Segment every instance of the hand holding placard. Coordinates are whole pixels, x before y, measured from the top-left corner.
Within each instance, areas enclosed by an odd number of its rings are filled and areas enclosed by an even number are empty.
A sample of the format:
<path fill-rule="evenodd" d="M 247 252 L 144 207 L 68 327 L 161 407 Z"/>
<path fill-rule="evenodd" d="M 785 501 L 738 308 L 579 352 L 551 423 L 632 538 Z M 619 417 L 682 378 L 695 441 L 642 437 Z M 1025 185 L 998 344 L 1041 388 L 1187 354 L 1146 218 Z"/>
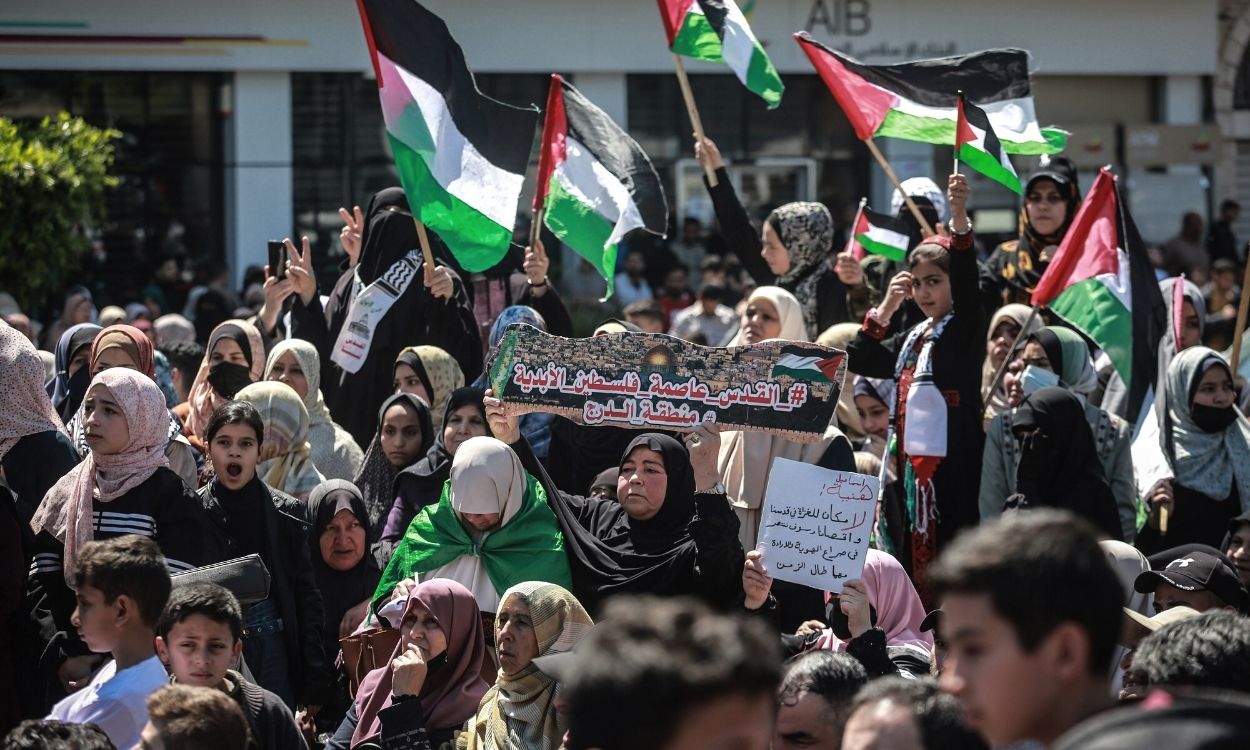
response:
<path fill-rule="evenodd" d="M 861 578 L 874 520 L 879 483 L 877 477 L 832 470 L 779 457 L 774 461 L 764 502 L 757 549 L 762 552 L 762 562 L 767 576 L 834 593 L 841 592 L 843 581 Z"/>

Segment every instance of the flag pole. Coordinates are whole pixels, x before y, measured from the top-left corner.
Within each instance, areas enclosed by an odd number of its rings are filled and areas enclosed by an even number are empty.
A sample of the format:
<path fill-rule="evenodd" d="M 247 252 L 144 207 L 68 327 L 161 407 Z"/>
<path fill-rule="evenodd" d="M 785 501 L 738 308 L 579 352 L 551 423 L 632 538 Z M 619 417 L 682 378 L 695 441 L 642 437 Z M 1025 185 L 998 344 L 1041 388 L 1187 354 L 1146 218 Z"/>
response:
<path fill-rule="evenodd" d="M 1033 305 L 1030 314 L 1021 328 L 1007 354 L 1004 360 L 997 369 L 985 395 L 986 403 L 983 408 L 982 418 L 988 416 L 989 406 L 989 399 L 1000 383 L 1011 360 L 1013 355 L 1025 337 L 1030 326 L 1039 313 L 1038 305 Z"/>
<path fill-rule="evenodd" d="M 862 197 L 858 205 L 857 212 L 852 222 L 843 253 L 852 253 L 855 242 L 855 230 L 863 213 L 866 203 L 866 197 Z"/>
<path fill-rule="evenodd" d="M 529 248 L 536 248 L 545 212 L 544 208 L 537 208 L 532 211 L 532 217 L 529 235 Z"/>
<path fill-rule="evenodd" d="M 918 207 L 909 195 L 902 189 L 900 181 L 884 156 L 876 145 L 873 138 L 869 137 L 864 142 L 868 148 L 885 172 L 887 176 L 902 196 L 906 205 L 926 236 L 932 236 L 935 232 L 921 213 Z"/>
<path fill-rule="evenodd" d="M 1239 304 L 1230 365 L 1231 369 L 1234 374 L 1234 383 L 1240 367 L 1240 357 L 1248 309 L 1250 305 L 1250 261 L 1246 267 Z"/>
<path fill-rule="evenodd" d="M 414 216 L 413 220 L 418 233 L 419 240 L 423 256 L 427 274 L 433 271 L 436 266 L 424 224 Z"/>
<path fill-rule="evenodd" d="M 680 55 L 673 55 L 677 77 L 687 111 L 696 135 L 701 146 L 705 139 L 705 135 L 689 81 Z M 705 165 L 705 172 L 710 187 L 717 187 L 718 181 L 715 172 L 710 166 Z"/>
<path fill-rule="evenodd" d="M 963 91 L 957 89 L 958 105 L 957 125 L 955 133 L 953 172 L 955 174 L 959 174 L 960 161 L 959 158 L 959 151 L 960 147 L 959 140 L 959 124 L 963 119 L 964 115 L 963 108 Z"/>

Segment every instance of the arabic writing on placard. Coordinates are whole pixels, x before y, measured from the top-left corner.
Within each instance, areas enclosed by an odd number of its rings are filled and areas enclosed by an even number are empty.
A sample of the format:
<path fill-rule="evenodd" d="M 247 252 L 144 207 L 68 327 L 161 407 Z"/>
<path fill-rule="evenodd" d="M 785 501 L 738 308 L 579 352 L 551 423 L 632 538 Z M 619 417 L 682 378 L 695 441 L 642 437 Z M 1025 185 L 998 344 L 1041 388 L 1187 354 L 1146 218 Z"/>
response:
<path fill-rule="evenodd" d="M 779 458 L 774 461 L 763 506 L 757 546 L 762 551 L 765 567 L 772 577 L 836 593 L 841 591 L 843 581 L 861 577 L 874 519 L 879 483 L 876 477 L 826 469 L 815 465 Z"/>
<path fill-rule="evenodd" d="M 645 383 L 638 372 L 628 371 L 618 378 L 609 380 L 593 368 L 588 370 L 568 368 L 549 362 L 544 366 L 532 368 L 523 363 L 514 364 L 511 382 L 527 394 L 533 391 L 543 394 L 553 391 L 576 396 L 588 397 L 583 406 L 583 422 L 588 425 L 620 423 L 636 426 L 656 424 L 688 428 L 717 421 L 713 410 L 701 410 L 692 403 L 725 409 L 735 404 L 787 412 L 801 407 L 808 402 L 810 392 L 807 383 L 797 381 L 784 390 L 778 382 L 762 381 L 716 390 L 694 377 L 678 382 L 669 380 L 660 373 L 650 373 Z M 605 400 L 589 399 L 596 394 L 610 396 Z"/>

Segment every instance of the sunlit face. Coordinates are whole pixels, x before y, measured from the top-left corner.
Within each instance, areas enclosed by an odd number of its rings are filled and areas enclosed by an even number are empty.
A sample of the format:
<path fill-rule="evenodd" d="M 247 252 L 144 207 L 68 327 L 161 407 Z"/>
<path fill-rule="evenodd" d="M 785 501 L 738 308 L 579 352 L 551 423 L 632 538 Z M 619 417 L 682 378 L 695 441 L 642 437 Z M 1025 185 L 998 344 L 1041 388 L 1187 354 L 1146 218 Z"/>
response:
<path fill-rule="evenodd" d="M 1052 180 L 1038 179 L 1025 197 L 1025 209 L 1032 227 L 1043 236 L 1053 234 L 1061 228 L 1066 217 L 1067 207 L 1057 185 Z"/>
<path fill-rule="evenodd" d="M 488 435 L 488 427 L 478 407 L 472 404 L 466 404 L 453 411 L 448 415 L 443 428 L 444 443 L 447 450 L 453 457 L 461 444 L 473 437 Z"/>
<path fill-rule="evenodd" d="M 348 509 L 344 508 L 336 513 L 321 533 L 318 541 L 321 556 L 326 565 L 337 571 L 346 571 L 355 568 L 363 558 L 366 550 L 366 530 L 360 520 Z"/>
<path fill-rule="evenodd" d="M 214 345 L 209 357 L 210 366 L 224 361 L 244 366 L 248 366 L 247 358 L 239 345 L 234 339 L 227 337 L 221 337 Z"/>
<path fill-rule="evenodd" d="M 1012 346 L 1020 332 L 1022 328 L 1014 320 L 1004 319 L 995 327 L 987 344 L 987 353 L 992 367 L 999 368 L 1010 352 Z"/>
<path fill-rule="evenodd" d="M 97 374 L 108 369 L 119 368 L 138 370 L 138 366 L 122 348 L 114 346 L 99 352 L 96 358 L 92 372 L 93 377 Z"/>
<path fill-rule="evenodd" d="M 121 453 L 130 442 L 128 423 L 126 416 L 110 390 L 104 384 L 95 384 L 88 389 L 83 405 L 85 438 L 93 453 L 104 455 Z"/>
<path fill-rule="evenodd" d="M 516 674 L 526 668 L 538 654 L 539 648 L 531 616 L 530 609 L 522 597 L 514 595 L 507 600 L 498 613 L 497 622 L 498 634 L 497 651 L 501 668 L 505 674 Z"/>
<path fill-rule="evenodd" d="M 1032 340 L 1027 342 L 1023 350 L 1021 358 L 1021 367 L 1030 366 L 1039 369 L 1054 372 L 1054 368 L 1043 346 L 1036 341 Z"/>
<path fill-rule="evenodd" d="M 93 653 L 105 653 L 111 651 L 115 644 L 117 636 L 118 601 L 108 602 L 103 592 L 89 585 L 82 585 L 75 594 L 76 606 L 71 617 L 71 624 L 75 627 L 80 638 Z"/>
<path fill-rule="evenodd" d="M 384 412 L 380 432 L 380 440 L 384 455 L 391 464 L 396 467 L 408 466 L 420 456 L 423 445 L 423 439 L 420 422 L 417 412 L 408 404 L 401 402 L 393 405 Z"/>
<path fill-rule="evenodd" d="M 292 388 L 302 400 L 306 399 L 308 394 L 308 382 L 302 367 L 293 352 L 287 351 L 275 360 L 267 376 L 267 380 L 281 382 Z"/>
<path fill-rule="evenodd" d="M 1236 394 L 1229 371 L 1223 366 L 1213 365 L 1204 372 L 1193 397 L 1193 404 L 1217 408 L 1227 408 L 1232 406 L 1236 398 Z"/>
<path fill-rule="evenodd" d="M 675 734 L 660 750 L 755 750 L 767 747 L 773 732 L 775 705 L 773 695 L 763 694 L 754 696 L 737 693 L 704 702 L 684 714 Z"/>
<path fill-rule="evenodd" d="M 407 393 L 415 395 L 422 399 L 427 405 L 431 405 L 431 396 L 417 373 L 408 364 L 400 363 L 395 366 L 393 384 L 395 393 Z"/>
<path fill-rule="evenodd" d="M 1201 341 L 1201 326 L 1199 317 L 1192 302 L 1186 297 L 1182 302 L 1181 325 L 1181 340 L 1182 348 L 1187 348 L 1198 345 Z"/>
<path fill-rule="evenodd" d="M 242 640 L 236 641 L 228 624 L 214 620 L 203 614 L 195 613 L 174 624 L 165 638 L 157 637 L 155 642 L 157 654 L 179 683 L 198 687 L 215 688 L 220 686 L 227 672 L 236 661 L 242 649 Z"/>
<path fill-rule="evenodd" d="M 772 273 L 778 276 L 784 275 L 791 269 L 791 261 L 788 251 L 782 243 L 780 238 L 769 223 L 765 222 L 761 233 L 762 247 L 761 254 Z"/>
<path fill-rule="evenodd" d="M 914 279 L 913 298 L 917 305 L 926 316 L 933 319 L 940 319 L 953 310 L 953 302 L 949 274 L 933 262 L 922 262 L 915 265 L 911 270 Z"/>
<path fill-rule="evenodd" d="M 747 345 L 754 344 L 764 340 L 780 337 L 782 326 L 780 316 L 775 305 L 769 300 L 762 298 L 755 298 L 749 302 L 743 314 L 742 327 L 742 342 Z"/>
<path fill-rule="evenodd" d="M 242 422 L 223 424 L 214 435 L 209 446 L 209 451 L 217 481 L 230 490 L 239 490 L 250 482 L 255 475 L 259 454 L 260 440 L 251 426 Z"/>
<path fill-rule="evenodd" d="M 887 436 L 889 428 L 889 409 L 877 399 L 864 395 L 858 395 L 853 398 L 863 428 L 866 434 L 879 436 L 883 438 Z"/>
<path fill-rule="evenodd" d="M 447 636 L 432 613 L 417 602 L 401 624 L 401 652 L 411 644 L 416 644 L 423 658 L 427 662 L 447 651 Z"/>
<path fill-rule="evenodd" d="M 1063 688 L 1044 666 L 1041 643 L 1032 653 L 1024 651 L 1011 625 L 992 608 L 989 594 L 949 594 L 941 603 L 943 614 L 942 629 L 949 649 L 939 681 L 943 689 L 957 698 L 961 704 L 968 724 L 985 736 L 992 746 L 1003 746 L 1025 739 L 1046 737 L 1048 718 Z"/>
<path fill-rule="evenodd" d="M 1231 532 L 1226 554 L 1234 564 L 1244 585 L 1250 586 L 1250 524 L 1243 523 Z"/>
<path fill-rule="evenodd" d="M 617 486 L 617 500 L 631 518 L 642 521 L 648 520 L 655 516 L 663 505 L 667 488 L 667 474 L 663 455 L 644 446 L 639 446 L 633 449 L 621 465 Z"/>

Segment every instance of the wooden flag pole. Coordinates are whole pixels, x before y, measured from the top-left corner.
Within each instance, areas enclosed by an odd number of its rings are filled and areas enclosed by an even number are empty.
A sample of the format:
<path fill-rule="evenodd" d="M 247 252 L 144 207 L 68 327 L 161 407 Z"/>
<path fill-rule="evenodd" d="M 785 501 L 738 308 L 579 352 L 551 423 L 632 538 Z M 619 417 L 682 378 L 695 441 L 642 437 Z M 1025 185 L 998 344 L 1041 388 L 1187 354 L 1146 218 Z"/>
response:
<path fill-rule="evenodd" d="M 1030 326 L 1037 316 L 1039 311 L 1038 306 L 1033 305 L 1030 314 L 1015 339 L 1004 360 L 997 369 L 988 389 L 985 395 L 986 401 L 983 412 L 982 417 L 988 416 L 989 406 L 989 399 L 1000 383 L 1012 359 L 1013 355 L 1025 337 Z"/>
<path fill-rule="evenodd" d="M 870 137 L 864 141 L 870 151 L 901 195 L 906 205 L 926 236 L 931 236 L 935 234 L 933 227 L 926 220 L 913 200 L 903 189 L 900 181 L 888 162 L 875 144 L 874 139 Z"/>
<path fill-rule="evenodd" d="M 413 219 L 417 231 L 426 269 L 425 273 L 429 275 L 436 267 L 436 266 L 424 224 L 414 216 Z"/>
<path fill-rule="evenodd" d="M 704 142 L 705 138 L 704 132 L 692 91 L 683 63 L 679 55 L 673 54 L 677 77 L 687 111 L 700 146 Z M 705 164 L 705 172 L 710 186 L 715 188 L 718 184 L 718 180 L 713 169 Z"/>
<path fill-rule="evenodd" d="M 1234 375 L 1234 382 L 1240 367 L 1240 356 L 1248 309 L 1250 305 L 1250 263 L 1248 261 L 1243 279 L 1242 292 L 1238 308 L 1230 368 Z M 1246 246 L 1250 249 L 1250 243 Z"/>

